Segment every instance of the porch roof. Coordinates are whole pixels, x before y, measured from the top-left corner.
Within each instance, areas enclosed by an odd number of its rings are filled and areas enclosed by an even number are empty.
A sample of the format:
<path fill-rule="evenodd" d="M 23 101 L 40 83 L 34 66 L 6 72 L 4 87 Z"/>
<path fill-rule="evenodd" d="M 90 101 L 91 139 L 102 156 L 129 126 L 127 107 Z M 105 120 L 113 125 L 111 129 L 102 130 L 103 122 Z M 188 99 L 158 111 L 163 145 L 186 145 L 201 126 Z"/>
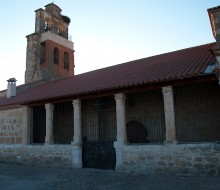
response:
<path fill-rule="evenodd" d="M 212 52 L 213 48 L 217 47 L 217 42 L 203 45 L 154 56 L 133 61 L 85 73 L 62 79 L 49 82 L 40 86 L 31 88 L 17 93 L 17 96 L 9 99 L 5 97 L 0 98 L 0 108 L 2 108 L 14 105 L 21 105 L 61 98 L 74 97 L 79 97 L 87 94 L 91 94 L 101 92 L 105 92 L 113 90 L 134 87 L 159 83 L 161 82 L 176 81 L 180 79 L 187 79 L 198 76 L 204 76 L 208 74 L 205 71 L 208 65 L 215 62 L 215 58 Z"/>

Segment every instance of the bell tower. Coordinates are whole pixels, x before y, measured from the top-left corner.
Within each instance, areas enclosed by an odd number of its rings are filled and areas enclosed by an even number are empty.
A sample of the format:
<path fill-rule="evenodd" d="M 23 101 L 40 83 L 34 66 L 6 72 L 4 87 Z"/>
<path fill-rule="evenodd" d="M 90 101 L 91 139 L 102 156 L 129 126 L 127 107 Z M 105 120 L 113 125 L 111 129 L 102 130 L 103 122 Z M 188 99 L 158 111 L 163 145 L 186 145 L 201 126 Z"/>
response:
<path fill-rule="evenodd" d="M 35 28 L 35 32 L 27 36 L 26 64 L 25 79 L 25 83 L 28 83 L 40 80 L 48 81 L 75 75 L 74 74 L 74 56 L 73 43 L 69 34 L 68 33 L 68 27 L 70 22 L 70 18 L 61 14 L 61 10 L 58 6 L 53 3 L 51 3 L 45 6 L 45 10 L 40 8 L 41 9 L 36 10 Z"/>

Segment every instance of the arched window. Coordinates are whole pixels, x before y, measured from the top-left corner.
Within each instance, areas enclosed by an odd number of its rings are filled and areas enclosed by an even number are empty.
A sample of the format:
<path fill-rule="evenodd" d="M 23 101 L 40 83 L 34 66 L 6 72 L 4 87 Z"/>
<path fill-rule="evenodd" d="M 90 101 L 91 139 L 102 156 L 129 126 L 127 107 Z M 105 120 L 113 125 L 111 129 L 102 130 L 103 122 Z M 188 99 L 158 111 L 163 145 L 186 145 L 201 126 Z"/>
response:
<path fill-rule="evenodd" d="M 54 50 L 54 64 L 60 65 L 59 64 L 59 49 L 55 47 Z"/>
<path fill-rule="evenodd" d="M 131 121 L 129 121 L 126 125 L 127 139 L 129 143 L 149 143 L 148 138 L 148 134 L 147 130 L 143 124 L 137 121 L 133 120 Z"/>
<path fill-rule="evenodd" d="M 50 28 L 47 22 L 45 20 L 44 29 L 45 31 L 49 31 L 50 29 Z"/>
<path fill-rule="evenodd" d="M 69 70 L 69 56 L 68 52 L 64 52 L 64 69 Z"/>
<path fill-rule="evenodd" d="M 41 43 L 40 54 L 40 64 L 41 64 L 45 63 L 45 43 Z"/>

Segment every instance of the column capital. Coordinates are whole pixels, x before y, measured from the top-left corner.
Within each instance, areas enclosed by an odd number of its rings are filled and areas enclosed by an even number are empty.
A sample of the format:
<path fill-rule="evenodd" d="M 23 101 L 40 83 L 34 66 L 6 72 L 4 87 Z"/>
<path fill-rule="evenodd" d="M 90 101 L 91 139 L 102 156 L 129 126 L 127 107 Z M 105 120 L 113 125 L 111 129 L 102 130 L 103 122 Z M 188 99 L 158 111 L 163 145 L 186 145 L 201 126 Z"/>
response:
<path fill-rule="evenodd" d="M 123 100 L 124 102 L 126 98 L 124 93 L 118 93 L 120 94 L 115 94 L 115 100 L 118 101 Z"/>
<path fill-rule="evenodd" d="M 167 87 L 162 87 L 162 91 L 164 96 L 167 95 L 173 95 L 173 91 L 172 86 L 165 86 Z"/>
<path fill-rule="evenodd" d="M 48 110 L 53 110 L 54 109 L 54 105 L 50 103 L 46 103 L 48 104 L 45 104 L 45 109 Z"/>
<path fill-rule="evenodd" d="M 81 100 L 80 99 L 76 99 L 72 101 L 73 106 L 75 106 L 81 104 Z"/>
<path fill-rule="evenodd" d="M 31 108 L 27 106 L 23 106 L 21 107 L 22 111 L 30 111 L 31 109 Z"/>

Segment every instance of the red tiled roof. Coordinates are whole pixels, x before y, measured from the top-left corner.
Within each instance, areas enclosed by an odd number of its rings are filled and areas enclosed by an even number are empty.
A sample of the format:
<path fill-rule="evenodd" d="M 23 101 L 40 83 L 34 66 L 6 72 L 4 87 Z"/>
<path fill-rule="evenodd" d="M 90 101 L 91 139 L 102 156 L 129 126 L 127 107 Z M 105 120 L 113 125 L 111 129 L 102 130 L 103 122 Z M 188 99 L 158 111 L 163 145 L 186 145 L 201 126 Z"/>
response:
<path fill-rule="evenodd" d="M 159 55 L 137 60 L 101 69 L 93 71 L 54 81 L 44 84 L 38 87 L 31 88 L 17 94 L 17 96 L 10 99 L 4 98 L 0 98 L 0 107 L 16 104 L 23 104 L 51 99 L 71 96 L 75 96 L 97 92 L 102 92 L 110 90 L 156 83 L 164 81 L 169 81 L 194 77 L 204 75 L 204 72 L 209 63 L 213 63 L 215 59 L 210 49 L 217 47 L 217 43 L 211 43 L 209 44 L 203 45 L 181 50 Z"/>

